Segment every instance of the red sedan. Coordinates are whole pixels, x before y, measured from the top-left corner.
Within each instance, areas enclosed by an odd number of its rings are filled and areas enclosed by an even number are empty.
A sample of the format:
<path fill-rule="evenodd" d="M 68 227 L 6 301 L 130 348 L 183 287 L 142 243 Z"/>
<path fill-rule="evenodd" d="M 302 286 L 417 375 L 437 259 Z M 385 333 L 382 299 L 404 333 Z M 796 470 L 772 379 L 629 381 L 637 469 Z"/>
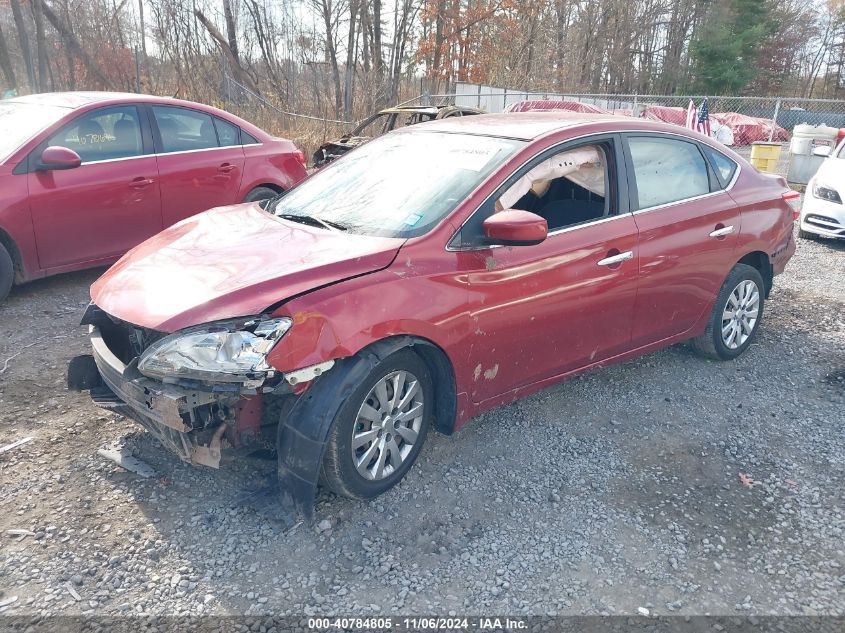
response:
<path fill-rule="evenodd" d="M 69 375 L 71 386 L 91 389 L 96 401 L 135 419 L 186 461 L 218 467 L 223 449 L 277 448 L 282 488 L 308 508 L 319 480 L 339 494 L 368 499 L 395 485 L 412 466 L 430 429 L 450 435 L 471 417 L 577 374 L 687 340 L 703 355 L 729 361 L 748 349 L 760 327 L 765 299 L 794 252 L 792 192 L 782 179 L 761 174 L 735 153 L 700 134 L 659 123 L 588 114 L 530 113 L 476 116 L 424 124 L 389 134 L 351 152 L 262 209 L 258 204 L 222 207 L 177 224 L 129 253 L 93 285 L 84 323 L 90 324 L 94 356 L 75 359 Z"/>
<path fill-rule="evenodd" d="M 0 301 L 5 297 L 12 285 L 48 275 L 111 263 L 136 245 L 178 221 L 215 206 L 272 197 L 293 187 L 305 174 L 303 154 L 288 140 L 274 138 L 247 122 L 217 109 L 191 102 L 132 94 L 102 93 L 57 93 L 28 96 L 0 102 Z"/>

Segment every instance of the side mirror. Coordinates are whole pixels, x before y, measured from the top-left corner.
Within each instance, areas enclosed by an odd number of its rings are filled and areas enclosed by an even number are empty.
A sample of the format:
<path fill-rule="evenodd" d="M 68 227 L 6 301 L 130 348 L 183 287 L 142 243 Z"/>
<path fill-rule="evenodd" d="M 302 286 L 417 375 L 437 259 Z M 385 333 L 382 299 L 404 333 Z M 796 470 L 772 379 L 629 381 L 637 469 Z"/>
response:
<path fill-rule="evenodd" d="M 521 210 L 509 209 L 493 214 L 483 222 L 484 233 L 491 245 L 523 246 L 539 244 L 545 240 L 548 234 L 548 226 L 545 219 L 533 213 Z"/>
<path fill-rule="evenodd" d="M 813 148 L 812 153 L 815 156 L 826 157 L 830 156 L 831 152 L 831 147 L 827 146 L 818 146 Z"/>
<path fill-rule="evenodd" d="M 80 156 L 74 151 L 68 148 L 60 146 L 49 146 L 42 152 L 37 169 L 40 170 L 59 170 L 72 169 L 80 166 L 82 162 Z"/>

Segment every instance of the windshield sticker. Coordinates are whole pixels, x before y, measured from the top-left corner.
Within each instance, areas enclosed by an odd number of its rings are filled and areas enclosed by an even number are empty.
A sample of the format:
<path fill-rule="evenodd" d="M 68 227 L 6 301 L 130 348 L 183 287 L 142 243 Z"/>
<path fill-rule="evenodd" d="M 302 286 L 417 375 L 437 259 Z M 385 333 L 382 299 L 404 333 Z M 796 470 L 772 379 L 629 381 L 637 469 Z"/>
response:
<path fill-rule="evenodd" d="M 486 148 L 455 148 L 450 151 L 455 160 L 455 164 L 461 168 L 477 172 L 482 170 L 496 153 L 499 151 L 500 147 L 488 147 Z"/>
<path fill-rule="evenodd" d="M 404 224 L 408 226 L 414 226 L 421 220 L 423 216 L 419 214 L 411 214 L 405 219 Z"/>

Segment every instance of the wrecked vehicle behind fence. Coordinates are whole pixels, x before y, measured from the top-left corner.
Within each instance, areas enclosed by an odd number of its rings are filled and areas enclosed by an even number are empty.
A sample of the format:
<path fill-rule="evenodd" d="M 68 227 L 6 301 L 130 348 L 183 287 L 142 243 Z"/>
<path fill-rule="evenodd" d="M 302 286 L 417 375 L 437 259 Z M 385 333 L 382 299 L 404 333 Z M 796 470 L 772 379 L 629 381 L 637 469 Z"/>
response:
<path fill-rule="evenodd" d="M 89 389 L 95 402 L 135 420 L 188 463 L 224 468 L 227 457 L 267 448 L 277 451 L 280 489 L 296 510 L 310 514 L 319 481 L 341 495 L 371 499 L 399 482 L 415 462 L 430 429 L 449 435 L 474 415 L 584 371 L 689 339 L 700 354 L 725 361 L 737 357 L 753 343 L 773 281 L 794 252 L 792 193 L 781 180 L 758 173 L 739 156 L 699 134 L 663 124 L 590 114 L 526 113 L 452 119 L 388 134 L 323 169 L 287 194 L 268 202 L 217 208 L 179 223 L 130 251 L 91 287 L 92 302 L 82 320 L 89 328 L 93 355 L 74 358 L 68 375 L 70 388 Z M 427 178 L 407 178 L 413 170 L 424 170 Z"/>
<path fill-rule="evenodd" d="M 394 130 L 424 122 L 447 118 L 483 114 L 484 110 L 466 106 L 444 105 L 435 106 L 398 106 L 382 110 L 359 123 L 349 134 L 345 134 L 339 139 L 325 143 L 315 152 L 312 158 L 313 166 L 319 168 L 338 158 L 353 149 L 374 138 Z"/>

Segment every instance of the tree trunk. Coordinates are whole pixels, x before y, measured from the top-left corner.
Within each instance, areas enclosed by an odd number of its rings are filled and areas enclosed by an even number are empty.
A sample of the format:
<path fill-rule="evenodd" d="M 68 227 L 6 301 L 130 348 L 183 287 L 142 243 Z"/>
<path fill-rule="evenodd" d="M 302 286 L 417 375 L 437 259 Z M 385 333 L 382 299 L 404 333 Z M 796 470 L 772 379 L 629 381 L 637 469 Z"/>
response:
<path fill-rule="evenodd" d="M 349 14 L 350 18 L 347 39 L 347 53 L 345 69 L 344 86 L 344 120 L 348 121 L 352 120 L 353 83 L 356 57 L 355 52 L 357 14 L 359 6 L 358 0 L 349 0 Z"/>
<path fill-rule="evenodd" d="M 380 97 L 383 86 L 384 76 L 384 63 L 382 45 L 382 28 L 381 5 L 381 0 L 372 0 L 373 14 L 372 26 L 373 34 L 372 59 L 373 67 L 377 79 L 379 95 Z"/>
<path fill-rule="evenodd" d="M 433 78 L 434 84 L 431 89 L 433 93 L 437 93 L 439 88 L 439 81 L 441 72 L 442 54 L 442 48 L 444 44 L 444 24 L 445 0 L 437 0 L 437 9 L 435 21 L 435 44 L 433 56 Z"/>
<path fill-rule="evenodd" d="M 336 47 L 332 25 L 332 9 L 331 0 L 320 0 L 320 8 L 324 22 L 326 38 L 326 50 L 331 69 L 335 91 L 335 116 L 340 117 L 342 110 L 341 98 L 342 94 Z"/>
<path fill-rule="evenodd" d="M 237 33 L 234 16 L 231 5 L 231 0 L 223 0 L 224 15 L 226 24 L 228 45 L 231 51 L 232 56 L 238 65 L 240 65 L 237 37 Z"/>
<path fill-rule="evenodd" d="M 52 82 L 48 80 L 48 66 L 49 62 L 43 16 L 43 12 L 41 6 L 44 0 L 32 0 L 32 9 L 36 30 L 36 48 L 37 68 L 38 72 L 37 77 L 39 91 L 47 91 Z"/>
<path fill-rule="evenodd" d="M 0 28 L 0 68 L 3 71 L 5 82 L 9 89 L 14 90 L 17 88 L 17 82 L 11 62 L 5 37 L 1 27 Z"/>
<path fill-rule="evenodd" d="M 146 44 L 146 24 L 144 8 L 144 0 L 138 0 L 139 26 L 139 34 L 141 53 L 141 62 L 142 92 L 145 89 L 150 92 L 154 92 L 149 69 L 149 61 Z"/>
<path fill-rule="evenodd" d="M 220 32 L 212 22 L 204 15 L 200 9 L 195 9 L 194 14 L 198 21 L 202 24 L 221 50 L 229 63 L 235 76 L 235 80 L 244 85 L 250 90 L 257 93 L 258 89 L 256 84 L 249 75 L 245 72 L 238 59 L 235 51 L 232 50 L 230 43 Z"/>
<path fill-rule="evenodd" d="M 29 85 L 34 90 L 36 87 L 36 80 L 32 63 L 32 58 L 29 40 L 20 3 L 20 0 L 11 0 L 10 3 L 17 32 L 18 40 L 24 62 Z"/>
<path fill-rule="evenodd" d="M 566 40 L 568 32 L 568 27 L 570 16 L 570 3 L 566 0 L 557 0 L 555 7 L 557 15 L 555 38 L 556 43 L 555 60 L 557 67 L 557 89 L 562 90 L 566 88 L 565 66 L 567 46 Z"/>

